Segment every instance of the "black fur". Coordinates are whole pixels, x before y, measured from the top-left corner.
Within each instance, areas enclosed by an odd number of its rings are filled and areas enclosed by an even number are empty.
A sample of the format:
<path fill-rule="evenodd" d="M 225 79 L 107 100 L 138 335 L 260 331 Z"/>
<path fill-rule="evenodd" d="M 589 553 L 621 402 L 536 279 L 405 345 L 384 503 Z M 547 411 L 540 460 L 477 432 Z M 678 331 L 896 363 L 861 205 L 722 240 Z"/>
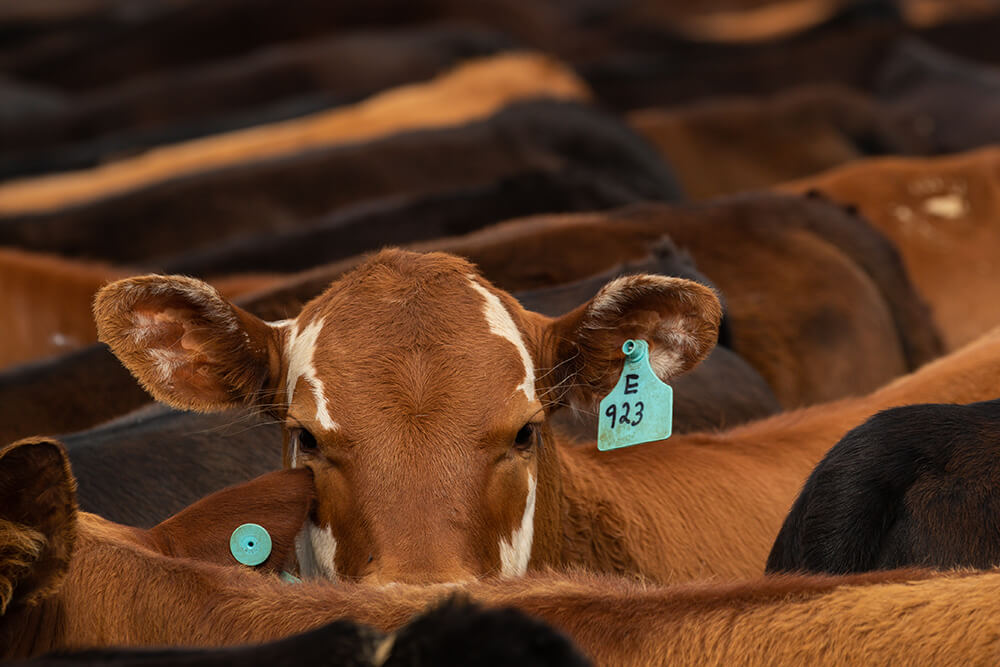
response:
<path fill-rule="evenodd" d="M 504 220 L 535 214 L 601 210 L 638 201 L 639 197 L 629 189 L 571 168 L 559 171 L 537 170 L 519 172 L 488 183 L 424 194 L 389 197 L 340 210 L 309 223 L 306 227 L 283 232 L 240 237 L 200 250 L 182 253 L 179 257 L 162 261 L 165 272 L 204 275 L 249 272 L 293 272 L 328 263 L 379 247 L 467 233 Z"/>
<path fill-rule="evenodd" d="M 878 414 L 850 432 L 829 451 L 810 476 L 785 521 L 768 558 L 767 572 L 796 571 L 839 574 L 913 566 L 948 568 L 963 566 L 985 568 L 1000 564 L 1000 399 L 966 405 L 925 404 L 895 408 Z"/>

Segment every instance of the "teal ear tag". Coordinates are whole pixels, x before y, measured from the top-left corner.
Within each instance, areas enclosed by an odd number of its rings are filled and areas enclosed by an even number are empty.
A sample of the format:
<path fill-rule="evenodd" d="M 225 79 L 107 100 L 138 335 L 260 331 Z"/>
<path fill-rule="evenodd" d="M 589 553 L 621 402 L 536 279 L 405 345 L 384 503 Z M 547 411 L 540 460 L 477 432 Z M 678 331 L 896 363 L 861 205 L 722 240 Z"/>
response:
<path fill-rule="evenodd" d="M 599 409 L 598 449 L 605 451 L 668 438 L 672 430 L 672 415 L 673 389 L 657 377 L 650 366 L 647 341 L 630 339 L 624 343 L 622 350 L 626 356 L 621 376 L 613 390 L 601 401 Z"/>
<path fill-rule="evenodd" d="M 252 523 L 247 523 L 238 527 L 232 534 L 230 540 L 230 550 L 235 559 L 242 564 L 250 566 L 255 566 L 264 562 L 270 554 L 272 549 L 272 543 L 269 533 L 262 526 Z"/>

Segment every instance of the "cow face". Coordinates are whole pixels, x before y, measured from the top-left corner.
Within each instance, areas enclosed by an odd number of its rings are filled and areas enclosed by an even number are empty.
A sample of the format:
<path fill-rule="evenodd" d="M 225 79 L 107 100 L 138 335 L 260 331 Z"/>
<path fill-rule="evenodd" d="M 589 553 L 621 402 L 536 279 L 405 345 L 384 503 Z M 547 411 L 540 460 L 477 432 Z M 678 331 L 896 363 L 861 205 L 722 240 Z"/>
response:
<path fill-rule="evenodd" d="M 559 458 L 545 419 L 561 403 L 591 410 L 615 383 L 621 368 L 621 343 L 632 336 L 650 340 L 652 365 L 665 380 L 703 359 L 714 342 L 722 309 L 712 291 L 693 282 L 656 276 L 634 276 L 610 282 L 591 302 L 556 320 L 526 311 L 510 296 L 487 283 L 468 262 L 449 255 L 384 251 L 331 285 L 293 320 L 265 323 L 227 303 L 208 285 L 185 278 L 149 276 L 112 283 L 99 294 L 95 307 L 100 336 L 156 398 L 180 408 L 205 410 L 256 403 L 284 422 L 286 465 L 313 469 L 318 506 L 300 536 L 298 554 L 303 573 L 375 581 L 456 581 L 486 575 L 519 576 L 533 563 L 559 562 L 562 513 Z"/>

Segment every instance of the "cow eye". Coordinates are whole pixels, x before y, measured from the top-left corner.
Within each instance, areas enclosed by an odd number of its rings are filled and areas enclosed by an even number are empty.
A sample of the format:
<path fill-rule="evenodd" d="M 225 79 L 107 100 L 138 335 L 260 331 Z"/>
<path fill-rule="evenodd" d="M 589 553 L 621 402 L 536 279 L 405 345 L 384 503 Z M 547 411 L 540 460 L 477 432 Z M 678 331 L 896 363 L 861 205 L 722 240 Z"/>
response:
<path fill-rule="evenodd" d="M 522 427 L 517 433 L 514 440 L 515 447 L 522 450 L 526 450 L 532 446 L 535 442 L 536 432 L 536 428 L 535 424 L 529 422 Z"/>
<path fill-rule="evenodd" d="M 299 451 L 306 452 L 312 452 L 317 450 L 318 444 L 314 436 L 307 429 L 296 429 L 294 435 Z"/>

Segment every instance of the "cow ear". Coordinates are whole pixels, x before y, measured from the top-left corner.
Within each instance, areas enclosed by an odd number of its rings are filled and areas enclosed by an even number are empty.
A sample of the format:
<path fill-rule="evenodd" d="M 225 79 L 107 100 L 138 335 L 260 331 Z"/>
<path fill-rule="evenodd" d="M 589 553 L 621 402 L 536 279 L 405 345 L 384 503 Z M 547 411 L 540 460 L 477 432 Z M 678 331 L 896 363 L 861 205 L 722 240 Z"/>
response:
<path fill-rule="evenodd" d="M 603 397 L 608 394 L 618 381 L 624 363 L 623 344 L 627 339 L 642 339 L 648 342 L 650 364 L 659 378 L 666 381 L 690 369 L 707 356 L 716 343 L 722 312 L 720 301 L 712 289 L 690 280 L 647 274 L 620 277 L 610 282 L 590 301 L 567 314 L 548 323 L 541 355 L 552 372 L 541 374 L 547 380 L 541 390 L 552 408 L 567 404 L 592 412 Z"/>
<path fill-rule="evenodd" d="M 222 490 L 206 497 L 151 529 L 148 534 L 150 547 L 168 556 L 192 558 L 223 565 L 237 565 L 230 549 L 230 537 L 237 528 L 246 523 L 257 524 L 266 530 L 271 540 L 271 553 L 256 569 L 269 572 L 280 572 L 289 562 L 294 550 L 295 537 L 300 532 L 313 505 L 315 495 L 312 472 L 306 467 L 268 473 L 251 481 Z"/>
<path fill-rule="evenodd" d="M 117 281 L 102 288 L 95 297 L 94 310 L 99 339 L 106 344 L 154 398 L 176 408 L 203 411 L 219 410 L 254 402 L 277 371 L 280 331 L 225 300 L 215 288 L 201 281 L 187 277 L 150 275 Z"/>
<path fill-rule="evenodd" d="M 13 605 L 33 604 L 54 593 L 59 587 L 68 569 L 76 535 L 77 514 L 75 484 L 66 454 L 59 442 L 50 439 L 30 438 L 0 448 L 0 615 Z"/>

